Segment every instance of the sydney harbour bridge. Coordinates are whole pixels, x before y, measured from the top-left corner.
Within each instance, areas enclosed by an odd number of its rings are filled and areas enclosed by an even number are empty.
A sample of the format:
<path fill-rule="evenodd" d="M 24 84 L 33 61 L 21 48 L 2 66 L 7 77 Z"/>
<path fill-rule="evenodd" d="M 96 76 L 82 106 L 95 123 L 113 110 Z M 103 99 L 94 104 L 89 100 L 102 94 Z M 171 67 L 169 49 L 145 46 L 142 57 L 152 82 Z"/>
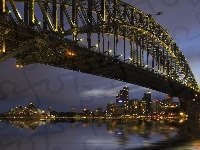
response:
<path fill-rule="evenodd" d="M 200 91 L 194 76 L 183 54 L 175 42 L 168 33 L 167 29 L 163 29 L 153 18 L 151 14 L 146 14 L 134 7 L 128 4 L 118 0 L 0 0 L 0 63 L 10 58 L 16 58 L 16 67 L 20 68 L 28 64 L 39 63 L 72 70 L 95 75 L 117 80 L 134 84 L 155 90 L 164 93 L 169 94 L 174 97 L 178 97 L 181 105 L 184 110 L 191 113 L 195 112 L 199 109 Z"/>

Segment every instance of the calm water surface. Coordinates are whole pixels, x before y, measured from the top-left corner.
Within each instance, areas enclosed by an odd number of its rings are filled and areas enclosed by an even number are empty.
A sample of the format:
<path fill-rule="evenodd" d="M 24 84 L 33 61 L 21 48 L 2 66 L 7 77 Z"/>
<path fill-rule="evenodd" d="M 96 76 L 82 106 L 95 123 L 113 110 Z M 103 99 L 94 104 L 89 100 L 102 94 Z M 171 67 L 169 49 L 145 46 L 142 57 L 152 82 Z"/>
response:
<path fill-rule="evenodd" d="M 121 150 L 125 149 L 130 150 L 137 150 L 154 149 L 162 150 L 166 149 L 179 150 L 196 150 L 200 149 L 199 128 L 199 123 L 198 119 L 192 119 L 190 120 L 175 120 L 177 121 L 172 120 L 156 122 L 154 121 L 142 121 L 120 120 L 111 120 L 107 121 L 97 120 L 89 120 L 81 122 L 66 122 L 66 120 L 60 121 L 35 121 L 13 120 L 8 122 L 1 120 L 0 125 L 0 150 Z"/>

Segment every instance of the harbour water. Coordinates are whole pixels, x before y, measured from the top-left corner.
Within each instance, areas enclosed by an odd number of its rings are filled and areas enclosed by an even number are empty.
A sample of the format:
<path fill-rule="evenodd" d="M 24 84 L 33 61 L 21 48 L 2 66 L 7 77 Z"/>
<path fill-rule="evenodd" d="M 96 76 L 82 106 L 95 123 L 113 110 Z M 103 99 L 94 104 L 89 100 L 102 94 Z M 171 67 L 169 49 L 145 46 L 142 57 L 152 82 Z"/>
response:
<path fill-rule="evenodd" d="M 77 122 L 73 120 L 37 120 L 1 120 L 0 125 L 0 149 L 3 150 L 139 150 L 154 149 L 162 150 L 166 149 L 179 150 L 196 150 L 200 149 L 200 141 L 199 134 L 200 132 L 198 119 L 193 119 L 186 120 L 171 120 L 173 119 L 156 121 L 150 120 L 120 120 L 122 119 L 114 120 L 84 120 Z"/>

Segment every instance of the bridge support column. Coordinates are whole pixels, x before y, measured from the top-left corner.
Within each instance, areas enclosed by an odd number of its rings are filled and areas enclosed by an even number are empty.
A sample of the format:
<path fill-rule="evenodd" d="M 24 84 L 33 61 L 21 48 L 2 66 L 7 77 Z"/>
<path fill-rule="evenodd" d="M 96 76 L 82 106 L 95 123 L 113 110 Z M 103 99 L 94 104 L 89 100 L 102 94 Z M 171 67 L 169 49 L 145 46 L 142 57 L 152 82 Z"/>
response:
<path fill-rule="evenodd" d="M 0 52 L 3 52 L 4 54 L 5 50 L 5 29 L 0 29 L 0 35 L 1 33 L 0 38 Z M 5 7 L 6 3 L 5 0 L 0 0 L 0 19 L 4 20 L 5 18 L 5 10 L 6 12 Z"/>
<path fill-rule="evenodd" d="M 47 30 L 47 22 L 44 15 L 43 16 L 43 29 L 46 30 Z M 44 10 L 47 15 L 47 13 L 48 1 L 46 0 L 44 2 Z M 62 4 L 61 3 L 61 5 L 62 5 Z"/>
<path fill-rule="evenodd" d="M 103 22 L 105 23 L 106 19 L 106 0 L 101 0 L 101 14 Z"/>
<path fill-rule="evenodd" d="M 137 54 L 134 46 L 134 40 L 131 40 L 130 43 L 130 58 L 131 64 L 135 64 L 137 60 L 136 59 Z"/>
<path fill-rule="evenodd" d="M 72 3 L 72 19 L 74 32 L 73 33 L 73 40 L 76 41 L 77 40 L 77 36 L 76 27 L 78 26 L 77 23 L 78 25 L 77 18 L 77 4 L 76 6 L 77 0 L 73 0 Z"/>
<path fill-rule="evenodd" d="M 87 23 L 88 27 L 92 27 L 92 2 L 93 4 L 92 0 L 88 0 L 88 8 L 87 15 L 88 19 Z M 91 33 L 90 28 L 87 34 L 87 36 L 88 48 L 91 48 L 92 47 L 91 42 Z"/>
<path fill-rule="evenodd" d="M 34 0 L 30 0 L 29 3 L 29 21 L 30 25 L 35 23 L 35 19 L 34 10 Z"/>
<path fill-rule="evenodd" d="M 0 31 L 0 35 L 1 33 L 0 38 L 0 51 L 1 53 L 5 53 L 5 29 L 4 29 Z"/>
<path fill-rule="evenodd" d="M 58 31 L 58 13 L 57 8 L 58 10 L 57 5 L 57 0 L 53 0 L 53 4 L 52 7 L 53 15 L 52 13 L 53 17 L 53 21 L 54 31 Z"/>
<path fill-rule="evenodd" d="M 29 6 L 28 5 L 28 1 L 26 0 L 24 2 L 24 22 L 27 26 L 29 24 L 28 17 L 28 10 Z"/>
<path fill-rule="evenodd" d="M 5 0 L 0 0 L 0 12 L 1 14 L 5 13 L 6 9 L 5 11 L 5 4 L 6 4 Z"/>

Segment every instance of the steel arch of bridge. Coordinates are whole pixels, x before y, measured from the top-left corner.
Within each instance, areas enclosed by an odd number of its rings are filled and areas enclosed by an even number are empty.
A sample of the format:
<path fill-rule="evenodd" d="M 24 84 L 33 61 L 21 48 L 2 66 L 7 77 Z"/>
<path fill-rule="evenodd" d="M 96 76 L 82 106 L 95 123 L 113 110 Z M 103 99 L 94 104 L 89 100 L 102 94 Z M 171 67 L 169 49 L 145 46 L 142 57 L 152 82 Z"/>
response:
<path fill-rule="evenodd" d="M 140 68 L 149 72 L 163 77 L 164 78 L 190 89 L 195 92 L 199 93 L 199 88 L 192 72 L 184 56 L 179 48 L 169 34 L 167 30 L 162 28 L 159 24 L 155 22 L 150 14 L 146 14 L 134 7 L 118 0 L 0 0 L 0 16 L 1 46 L 0 61 L 3 61 L 11 57 L 16 57 L 19 63 L 18 68 L 23 63 L 24 65 L 36 62 L 50 64 L 53 62 L 66 58 L 67 53 L 70 58 L 77 54 L 72 48 L 77 46 L 81 47 L 90 51 L 96 51 L 92 54 L 104 56 L 107 59 L 117 59 L 118 63 L 122 62 L 136 68 Z M 79 35 L 83 34 L 86 36 L 86 41 L 85 46 L 80 45 L 80 40 Z M 118 49 L 119 45 L 119 40 L 121 40 L 123 44 L 122 48 Z M 80 55 L 84 52 L 77 51 Z M 96 48 L 92 45 L 96 42 Z M 122 55 L 121 57 L 119 54 L 119 50 Z M 112 43 L 112 52 L 110 52 Z M 96 34 L 96 38 L 92 37 Z M 34 54 L 34 58 L 30 56 Z M 71 40 L 66 40 L 71 38 Z"/>

